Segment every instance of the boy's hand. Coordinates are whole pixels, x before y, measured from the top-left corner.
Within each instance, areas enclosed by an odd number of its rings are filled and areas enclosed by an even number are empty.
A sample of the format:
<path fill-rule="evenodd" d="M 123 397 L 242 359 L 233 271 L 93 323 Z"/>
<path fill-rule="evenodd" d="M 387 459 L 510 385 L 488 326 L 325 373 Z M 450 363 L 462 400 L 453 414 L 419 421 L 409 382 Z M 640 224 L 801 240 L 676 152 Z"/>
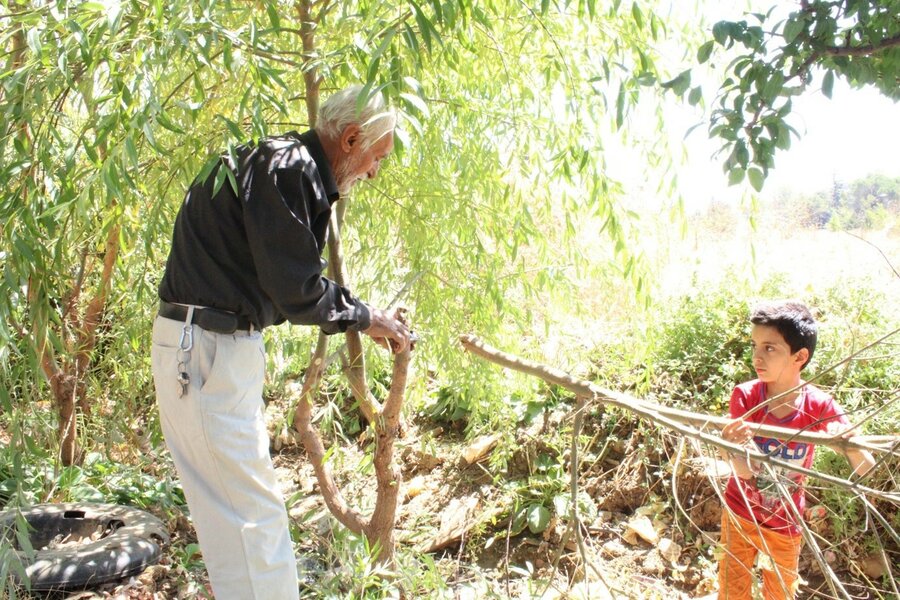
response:
<path fill-rule="evenodd" d="M 740 445 L 744 445 L 753 438 L 751 427 L 741 418 L 731 420 L 722 430 L 721 436 L 723 440 Z"/>
<path fill-rule="evenodd" d="M 723 440 L 735 444 L 742 446 L 746 445 L 752 440 L 753 434 L 750 425 L 742 419 L 732 419 L 723 428 L 721 434 Z M 723 458 L 728 461 L 734 474 L 738 477 L 745 480 L 753 478 L 755 473 L 753 464 L 745 459 L 740 457 L 735 451 L 720 449 L 720 453 Z"/>
<path fill-rule="evenodd" d="M 876 462 L 874 458 L 870 452 L 865 450 L 847 450 L 845 453 L 849 460 L 853 469 L 853 473 L 858 476 L 862 476 L 869 471 L 875 466 Z M 831 421 L 826 426 L 826 433 L 836 437 L 848 440 L 856 434 L 856 428 L 854 425 L 835 421 Z"/>
<path fill-rule="evenodd" d="M 835 437 L 839 437 L 844 439 L 848 439 L 854 435 L 855 435 L 855 428 L 853 425 L 836 421 L 832 421 L 826 424 L 826 433 Z"/>

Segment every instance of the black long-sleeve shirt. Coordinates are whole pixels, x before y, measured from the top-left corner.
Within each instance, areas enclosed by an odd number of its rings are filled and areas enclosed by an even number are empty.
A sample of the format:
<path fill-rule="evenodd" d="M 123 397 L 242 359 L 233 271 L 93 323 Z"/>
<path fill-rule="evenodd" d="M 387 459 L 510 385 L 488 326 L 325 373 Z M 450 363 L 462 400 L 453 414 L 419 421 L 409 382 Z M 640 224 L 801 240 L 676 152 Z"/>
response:
<path fill-rule="evenodd" d="M 296 324 L 317 325 L 326 333 L 366 329 L 371 321 L 368 308 L 348 290 L 322 276 L 324 263 L 320 258 L 325 245 L 332 203 L 340 197 L 330 166 L 316 132 L 310 130 L 302 135 L 294 132 L 260 141 L 258 145 L 239 147 L 236 153 L 237 169 L 225 158 L 205 180 L 193 183 L 176 218 L 172 245 L 159 291 L 161 299 L 171 302 L 204 306 L 227 310 L 248 318 L 258 328 L 289 321 Z M 214 195 L 216 173 L 230 167 L 237 183 L 237 195 L 227 178 Z"/>

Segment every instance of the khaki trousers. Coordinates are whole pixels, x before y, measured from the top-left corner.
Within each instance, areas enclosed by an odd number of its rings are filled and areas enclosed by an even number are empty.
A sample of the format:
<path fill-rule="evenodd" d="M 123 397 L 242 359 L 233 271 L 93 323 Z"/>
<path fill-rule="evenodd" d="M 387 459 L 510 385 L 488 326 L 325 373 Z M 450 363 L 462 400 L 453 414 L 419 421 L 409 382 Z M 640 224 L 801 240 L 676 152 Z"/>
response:
<path fill-rule="evenodd" d="M 285 507 L 269 453 L 269 444 L 262 408 L 262 392 L 265 370 L 264 346 L 260 332 L 213 333 L 193 325 L 193 346 L 185 366 L 190 381 L 184 394 L 179 396 L 178 363 L 185 357 L 178 351 L 184 323 L 158 316 L 153 325 L 152 367 L 163 434 L 181 480 L 216 600 L 292 600 L 298 598 L 297 573 Z"/>
<path fill-rule="evenodd" d="M 800 536 L 784 535 L 757 525 L 732 513 L 724 506 L 720 537 L 725 553 L 719 564 L 719 600 L 751 600 L 752 577 L 754 564 L 760 552 L 769 556 L 772 561 L 762 568 L 762 595 L 765 600 L 790 600 L 794 598 L 798 582 L 798 563 L 802 540 Z"/>

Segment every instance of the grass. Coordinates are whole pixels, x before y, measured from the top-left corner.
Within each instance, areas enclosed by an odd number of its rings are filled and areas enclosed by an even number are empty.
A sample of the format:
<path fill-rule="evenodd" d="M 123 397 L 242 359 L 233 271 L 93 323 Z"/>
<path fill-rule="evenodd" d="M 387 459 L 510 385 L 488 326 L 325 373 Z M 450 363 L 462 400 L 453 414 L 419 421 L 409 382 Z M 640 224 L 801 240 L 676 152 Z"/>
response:
<path fill-rule="evenodd" d="M 646 246 L 647 258 L 660 274 L 650 307 L 636 306 L 627 290 L 586 283 L 579 311 L 566 306 L 540 307 L 541 325 L 529 340 L 533 358 L 635 395 L 712 414 L 724 414 L 732 385 L 751 377 L 747 349 L 747 311 L 756 299 L 794 296 L 814 306 L 821 324 L 820 345 L 809 373 L 814 376 L 900 324 L 900 278 L 885 257 L 900 256 L 900 233 L 896 229 L 859 233 L 867 242 L 845 232 L 793 229 L 784 223 L 761 222 L 754 231 L 735 214 L 717 214 L 715 224 L 693 216 L 692 234 L 683 239 L 670 236 L 665 224 L 647 224 L 658 232 Z M 480 525 L 456 557 L 422 555 L 401 546 L 395 582 L 373 566 L 372 551 L 359 539 L 331 525 L 323 533 L 313 524 L 300 523 L 292 530 L 299 549 L 313 548 L 327 558 L 328 569 L 319 574 L 304 598 L 388 598 L 397 596 L 397 581 L 412 597 L 449 598 L 467 585 L 483 597 L 505 597 L 506 572 L 489 573 L 474 562 L 488 539 L 502 545 L 507 528 L 544 535 L 554 518 L 566 522 L 572 399 L 530 379 L 496 371 L 484 381 L 474 368 L 465 387 L 430 382 L 407 408 L 407 414 L 446 430 L 442 437 L 426 430 L 416 444 L 422 450 L 446 454 L 449 442 L 464 444 L 463 431 L 472 436 L 486 430 L 504 432 L 501 445 L 481 468 L 486 472 L 482 485 L 495 490 L 501 518 Z M 176 524 L 183 519 L 184 500 L 169 464 L 143 460 L 134 452 L 119 451 L 108 441 L 126 428 L 101 416 L 96 449 L 80 467 L 54 468 L 51 456 L 34 441 L 53 437 L 49 406 L 33 406 L 41 421 L 0 414 L 0 433 L 6 443 L 0 453 L 0 498 L 5 506 L 46 501 L 95 500 L 144 506 L 166 517 L 179 533 L 167 554 L 173 589 L 203 589 L 203 565 L 190 531 Z M 869 434 L 900 431 L 900 413 L 896 405 L 900 375 L 897 338 L 824 376 L 818 384 L 832 392 Z M 639 467 L 651 477 L 657 501 L 665 503 L 666 457 L 672 454 L 674 439 L 617 411 L 599 411 L 588 419 L 582 442 L 585 469 L 629 448 L 640 454 Z M 865 513 L 841 491 L 824 486 L 814 491 L 829 511 L 830 539 L 853 540 L 836 549 L 844 565 L 871 551 L 878 542 L 871 530 L 863 533 Z M 327 392 L 333 403 L 322 413 L 332 440 L 345 445 L 357 428 L 344 383 L 335 383 Z M 279 348 L 274 354 L 279 372 L 267 390 L 277 398 L 281 387 L 302 371 L 305 345 L 287 346 L 289 336 L 278 335 Z M 544 420 L 550 423 L 527 470 L 511 478 L 510 469 L 525 442 L 516 433 Z M 507 565 L 516 590 L 540 589 L 560 574 L 536 573 L 526 560 Z M 815 468 L 845 476 L 846 460 L 830 452 L 819 452 Z M 343 458 L 350 475 L 358 480 L 369 475 L 353 472 L 352 464 L 365 464 L 365 453 L 354 451 Z M 165 456 L 155 423 L 149 422 L 151 454 Z M 871 484 L 888 486 L 897 466 L 888 464 Z M 580 494 L 581 514 L 593 515 L 596 499 Z M 883 507 L 894 526 L 900 525 L 898 513 Z"/>

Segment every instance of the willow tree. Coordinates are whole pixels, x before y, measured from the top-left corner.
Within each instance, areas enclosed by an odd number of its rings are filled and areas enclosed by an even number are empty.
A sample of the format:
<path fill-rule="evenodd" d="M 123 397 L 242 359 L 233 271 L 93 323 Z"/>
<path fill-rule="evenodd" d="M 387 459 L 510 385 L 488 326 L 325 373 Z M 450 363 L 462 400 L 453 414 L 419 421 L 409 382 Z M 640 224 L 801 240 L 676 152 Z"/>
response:
<path fill-rule="evenodd" d="M 627 122 L 638 101 L 655 97 L 651 83 L 668 78 L 658 67 L 657 46 L 683 37 L 655 13 L 652 3 L 509 3 L 456 1 L 255 3 L 219 1 L 110 1 L 4 5 L 5 63 L 0 90 L 0 287 L 0 378 L 5 420 L 49 399 L 57 405 L 58 438 L 25 426 L 12 446 L 53 448 L 64 465 L 78 461 L 77 430 L 89 424 L 92 406 L 129 424 L 153 412 L 147 355 L 149 328 L 174 215 L 192 178 L 209 172 L 218 153 L 265 135 L 308 126 L 309 84 L 314 81 L 323 94 L 360 80 L 370 92 L 386 94 L 401 113 L 397 152 L 378 180 L 361 188 L 348 209 L 344 239 L 348 272 L 359 295 L 386 304 L 399 299 L 414 311 L 414 325 L 426 340 L 417 352 L 434 376 L 466 386 L 476 382 L 454 342 L 462 324 L 487 334 L 521 336 L 540 316 L 534 309 L 549 297 L 576 299 L 574 280 L 594 275 L 629 279 L 640 291 L 647 281 L 633 245 L 623 188 L 607 169 L 605 146 L 611 139 L 630 145 Z M 608 261 L 591 263 L 571 241 L 582 235 L 609 239 Z M 665 184 L 669 152 L 657 143 L 646 150 L 647 167 Z"/>
<path fill-rule="evenodd" d="M 789 149 L 796 131 L 791 124 L 792 97 L 817 89 L 830 99 L 835 79 L 843 79 L 853 88 L 871 87 L 895 101 L 900 100 L 900 0 L 798 0 L 790 2 L 755 2 L 758 11 L 717 22 L 710 29 L 711 38 L 697 49 L 697 59 L 700 64 L 719 58 L 728 65 L 716 77 L 720 82 L 709 120 L 709 135 L 721 142 L 722 166 L 732 184 L 740 183 L 746 176 L 753 187 L 760 190 L 778 152 Z M 700 86 L 691 86 L 691 72 L 690 68 L 662 85 L 696 104 L 703 94 Z"/>

